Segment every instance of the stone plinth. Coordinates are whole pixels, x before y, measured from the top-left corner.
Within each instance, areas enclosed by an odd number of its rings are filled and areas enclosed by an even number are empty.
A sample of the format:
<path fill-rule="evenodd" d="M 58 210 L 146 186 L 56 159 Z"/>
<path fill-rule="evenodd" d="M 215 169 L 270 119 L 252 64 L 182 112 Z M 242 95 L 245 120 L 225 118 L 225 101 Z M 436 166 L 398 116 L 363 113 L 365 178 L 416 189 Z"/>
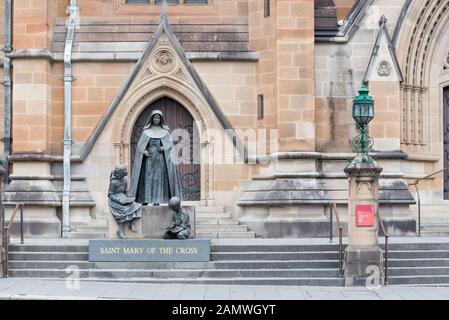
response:
<path fill-rule="evenodd" d="M 345 286 L 364 286 L 372 282 L 381 284 L 383 277 L 383 253 L 381 249 L 378 245 L 368 246 L 361 246 L 349 245 L 345 251 Z M 370 277 L 378 277 L 373 282 Z"/>
<path fill-rule="evenodd" d="M 133 233 L 128 230 L 128 224 L 125 224 L 126 236 L 130 238 L 143 239 L 161 239 L 171 224 L 172 210 L 166 205 L 161 205 L 159 206 L 143 206 L 141 212 L 141 218 L 136 223 L 138 233 Z M 189 239 L 195 238 L 195 206 L 183 206 L 190 218 L 191 231 Z M 116 223 L 114 226 L 114 236 L 117 227 Z"/>
<path fill-rule="evenodd" d="M 372 276 L 372 269 L 376 269 L 381 280 L 382 278 L 383 263 L 382 252 L 378 244 L 379 208 L 379 177 L 382 170 L 376 163 L 365 163 L 353 162 L 345 168 L 345 172 L 349 178 L 348 219 L 348 245 L 345 252 L 345 282 L 347 286 L 356 285 L 364 285 L 369 277 Z M 357 224 L 357 205 L 374 206 L 374 218 L 372 223 L 361 226 L 360 220 Z"/>
<path fill-rule="evenodd" d="M 258 235 L 267 238 L 292 238 L 325 237 L 329 236 L 329 224 L 328 219 L 325 215 L 325 209 L 329 202 L 327 193 L 318 178 L 319 174 L 316 170 L 316 159 L 321 155 L 314 152 L 285 152 L 271 154 L 269 166 L 260 168 L 260 176 L 255 176 L 248 184 L 238 200 L 239 212 L 239 222 L 246 225 Z"/>

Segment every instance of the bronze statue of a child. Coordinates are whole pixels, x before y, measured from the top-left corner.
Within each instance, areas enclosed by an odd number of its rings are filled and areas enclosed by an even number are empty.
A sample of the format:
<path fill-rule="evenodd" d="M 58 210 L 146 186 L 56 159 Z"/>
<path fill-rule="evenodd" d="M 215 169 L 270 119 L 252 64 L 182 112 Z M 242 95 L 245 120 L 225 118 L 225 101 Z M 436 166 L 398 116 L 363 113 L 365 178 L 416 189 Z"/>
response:
<path fill-rule="evenodd" d="M 173 213 L 171 221 L 171 225 L 168 230 L 164 235 L 163 239 L 178 239 L 183 240 L 187 239 L 190 235 L 190 231 L 191 227 L 190 225 L 189 216 L 184 208 L 181 207 L 181 200 L 177 197 L 172 197 L 169 201 L 169 208 L 172 209 Z"/>
<path fill-rule="evenodd" d="M 129 230 L 136 233 L 137 231 L 135 225 L 136 220 L 141 217 L 141 210 L 142 204 L 135 202 L 135 197 L 129 196 L 127 192 L 127 182 L 125 178 L 127 175 L 127 168 L 123 165 L 118 165 L 112 172 L 110 176 L 110 182 L 108 194 L 108 199 L 110 210 L 118 225 L 117 236 L 122 239 L 126 239 L 124 231 L 124 226 L 125 222 L 129 222 Z"/>

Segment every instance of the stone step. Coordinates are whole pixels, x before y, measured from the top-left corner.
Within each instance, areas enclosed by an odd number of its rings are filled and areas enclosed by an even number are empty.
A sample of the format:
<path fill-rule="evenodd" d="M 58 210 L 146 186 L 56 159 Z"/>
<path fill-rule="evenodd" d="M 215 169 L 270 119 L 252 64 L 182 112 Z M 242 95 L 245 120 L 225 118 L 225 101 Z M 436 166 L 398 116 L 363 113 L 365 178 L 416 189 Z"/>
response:
<path fill-rule="evenodd" d="M 225 208 L 224 207 L 216 206 L 199 206 L 195 207 L 195 212 L 196 214 L 209 213 L 223 213 L 225 212 Z"/>
<path fill-rule="evenodd" d="M 228 212 L 196 212 L 195 210 L 195 219 L 211 219 L 209 218 L 218 219 L 230 219 L 232 218 L 230 213 Z"/>
<path fill-rule="evenodd" d="M 40 260 L 67 261 L 88 261 L 88 253 L 84 252 L 9 252 L 9 261 L 18 260 Z"/>
<path fill-rule="evenodd" d="M 449 242 L 445 243 L 444 243 L 422 242 L 420 243 L 390 243 L 389 246 L 389 250 L 399 251 L 404 250 L 448 250 L 449 252 Z M 383 249 L 384 249 L 384 245 L 382 244 L 379 246 Z"/>
<path fill-rule="evenodd" d="M 76 227 L 74 231 L 73 232 L 78 233 L 82 233 L 93 234 L 91 233 L 97 234 L 95 233 L 102 234 L 107 234 L 109 230 L 108 227 L 109 226 L 91 226 L 87 225 L 89 226 L 82 226 Z"/>
<path fill-rule="evenodd" d="M 205 225 L 239 225 L 238 220 L 234 219 L 226 219 L 208 218 L 196 218 L 195 220 L 196 226 Z"/>
<path fill-rule="evenodd" d="M 390 267 L 413 267 L 417 268 L 422 267 L 449 267 L 449 259 L 438 258 L 434 259 L 430 258 L 432 259 L 389 259 L 388 263 Z"/>
<path fill-rule="evenodd" d="M 251 244 L 243 246 L 236 244 L 212 244 L 211 250 L 218 252 L 251 252 L 255 251 L 260 252 L 272 252 L 295 251 L 305 252 L 314 251 L 338 251 L 338 245 L 334 242 L 333 244 L 313 245 L 277 244 Z M 83 252 L 88 252 L 88 245 L 75 245 L 73 244 L 67 245 L 63 243 L 47 245 L 48 244 L 27 244 L 25 238 L 25 244 L 11 244 L 9 248 L 10 252 L 20 251 L 41 252 L 45 252 L 49 251 L 54 252 L 66 252 L 70 251 Z M 449 242 L 447 243 L 406 243 L 402 244 L 394 243 L 389 243 L 389 248 L 390 252 L 401 251 L 414 252 L 415 250 L 422 251 L 428 250 L 433 251 L 437 250 L 442 251 L 449 251 Z M 346 245 L 343 246 L 343 250 L 346 246 Z"/>
<path fill-rule="evenodd" d="M 96 239 L 107 238 L 108 236 L 106 233 L 102 232 L 83 232 L 73 231 L 68 234 L 68 238 L 71 239 Z"/>
<path fill-rule="evenodd" d="M 418 276 L 400 276 L 388 277 L 388 285 L 398 285 L 402 284 L 413 285 L 419 285 L 423 284 L 432 285 L 449 285 L 449 275 L 440 275 L 442 276 L 436 275 L 422 275 Z"/>
<path fill-rule="evenodd" d="M 78 269 L 77 276 L 84 278 L 107 278 L 111 279 L 126 278 L 153 278 L 160 279 L 167 278 L 171 279 L 188 278 L 273 278 L 304 278 L 308 277 L 315 278 L 331 278 L 338 277 L 338 271 L 334 269 L 278 269 L 252 270 L 224 269 L 218 270 L 208 269 L 204 270 L 188 269 L 167 270 L 159 269 L 154 270 L 148 269 L 144 270 L 120 269 Z M 65 269 L 10 269 L 10 275 L 20 277 L 35 277 L 43 278 L 47 277 L 64 278 L 68 277 Z"/>
<path fill-rule="evenodd" d="M 9 268 L 18 270 L 19 269 L 32 269 L 36 270 L 51 269 L 57 269 L 61 270 L 70 267 L 76 267 L 82 269 L 90 268 L 93 267 L 93 264 L 87 261 L 77 261 L 73 260 L 65 261 L 50 261 L 46 260 L 42 261 L 36 260 L 13 260 L 9 262 Z"/>
<path fill-rule="evenodd" d="M 449 224 L 422 224 L 421 227 L 421 231 L 449 231 Z"/>
<path fill-rule="evenodd" d="M 421 234 L 422 237 L 430 238 L 435 237 L 449 237 L 449 231 L 443 231 L 439 232 L 431 231 L 422 231 Z"/>
<path fill-rule="evenodd" d="M 26 244 L 21 245 L 10 245 L 9 250 L 10 253 L 15 252 L 50 252 L 54 253 L 69 252 L 77 252 L 88 253 L 89 249 L 87 245 L 40 245 Z"/>
<path fill-rule="evenodd" d="M 442 276 L 440 275 L 445 275 L 449 276 L 449 267 L 418 267 L 420 268 L 414 267 L 405 267 L 397 268 L 399 267 L 389 268 L 389 274 L 392 276 L 416 276 L 435 275 Z"/>
<path fill-rule="evenodd" d="M 108 227 L 109 223 L 108 219 L 104 218 L 95 218 L 97 219 L 92 219 L 88 221 L 87 226 L 91 226 L 96 227 L 96 226 L 103 227 Z"/>
<path fill-rule="evenodd" d="M 214 269 L 218 270 L 227 269 L 240 269 L 244 270 L 261 269 L 311 269 L 315 268 L 322 269 L 332 269 L 337 270 L 340 262 L 331 260 L 316 260 L 270 261 L 251 260 L 247 261 L 223 261 L 201 262 L 95 262 L 68 260 L 70 261 L 32 260 L 12 260 L 10 263 L 10 269 L 64 269 L 70 266 L 75 266 L 81 269 L 93 268 L 102 269 L 169 269 Z"/>
<path fill-rule="evenodd" d="M 255 233 L 251 231 L 243 232 L 230 232 L 226 231 L 228 232 L 195 232 L 195 234 L 196 238 L 201 239 L 224 238 L 255 238 Z"/>
<path fill-rule="evenodd" d="M 338 260 L 339 256 L 338 252 L 329 252 L 322 251 L 318 252 L 241 252 L 243 253 L 235 252 L 211 252 L 211 260 L 215 261 L 232 260 L 267 260 L 265 261 L 274 260 L 328 260 L 326 259 L 334 260 Z"/>
<path fill-rule="evenodd" d="M 390 251 L 389 254 L 389 258 L 396 259 L 406 259 L 427 258 L 449 258 L 449 251 L 445 250 L 405 250 L 401 251 Z"/>
<path fill-rule="evenodd" d="M 248 230 L 247 226 L 243 225 L 196 225 L 195 230 L 196 233 L 220 232 L 247 232 Z"/>
<path fill-rule="evenodd" d="M 211 250 L 213 252 L 236 252 L 240 253 L 249 252 L 295 252 L 328 251 L 338 252 L 339 246 L 335 244 L 321 245 L 306 245 L 272 244 L 274 245 L 252 244 L 243 246 L 241 245 L 224 245 L 221 244 L 217 245 L 212 245 Z"/>
<path fill-rule="evenodd" d="M 232 285 L 268 285 L 291 286 L 343 286 L 344 280 L 336 277 L 328 278 L 276 278 L 272 277 L 268 278 L 242 278 L 239 277 L 235 278 L 193 278 L 171 279 L 140 278 L 128 278 L 114 279 L 114 282 L 131 283 L 144 283 L 171 284 L 175 283 L 180 284 L 201 284 Z M 111 280 L 107 278 L 97 278 L 92 277 L 88 278 L 84 278 L 85 281 L 101 281 L 110 282 Z M 43 278 L 43 280 L 56 280 L 61 278 L 48 277 Z"/>

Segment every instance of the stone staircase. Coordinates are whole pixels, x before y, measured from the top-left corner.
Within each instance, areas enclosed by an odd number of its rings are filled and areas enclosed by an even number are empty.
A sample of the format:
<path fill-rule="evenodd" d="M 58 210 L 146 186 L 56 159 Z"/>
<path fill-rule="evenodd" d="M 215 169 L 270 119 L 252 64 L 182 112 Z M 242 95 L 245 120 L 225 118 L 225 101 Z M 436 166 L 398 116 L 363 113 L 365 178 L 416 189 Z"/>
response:
<path fill-rule="evenodd" d="M 224 207 L 212 207 L 200 206 L 195 208 L 195 237 L 200 239 L 227 238 L 256 238 L 255 232 L 249 231 L 247 225 L 241 225 L 236 219 L 232 219 L 230 213 L 226 211 Z"/>
<path fill-rule="evenodd" d="M 69 233 L 68 236 L 69 239 L 90 239 L 107 238 L 109 234 L 108 225 L 108 219 L 93 219 L 88 222 L 88 225 L 75 227 L 74 230 Z"/>
<path fill-rule="evenodd" d="M 393 243 L 389 245 L 389 278 L 388 283 L 391 285 L 422 285 L 449 286 L 449 242 L 433 242 L 423 239 L 422 242 L 408 243 Z"/>
<path fill-rule="evenodd" d="M 199 206 L 195 208 L 195 229 L 195 237 L 199 239 L 228 238 L 256 238 L 255 232 L 249 231 L 246 225 L 241 225 L 236 219 L 232 219 L 230 213 L 226 211 L 224 207 L 213 207 Z M 68 236 L 71 239 L 90 239 L 107 238 L 109 233 L 108 226 L 108 221 L 107 218 L 90 220 L 86 226 L 80 226 L 75 228 Z"/>
<path fill-rule="evenodd" d="M 167 262 L 89 262 L 87 241 L 83 244 L 59 245 L 50 244 L 42 245 L 11 245 L 9 254 L 10 262 L 10 276 L 15 277 L 58 279 L 65 278 L 78 267 L 79 277 L 86 280 L 158 283 L 230 284 L 255 285 L 343 286 L 343 280 L 338 275 L 338 254 L 336 245 L 325 245 L 319 246 L 301 245 L 251 244 L 242 246 L 239 239 L 235 244 L 217 244 L 212 246 L 211 262 Z"/>
<path fill-rule="evenodd" d="M 242 239 L 217 239 L 212 241 L 211 262 L 205 262 L 100 262 L 88 262 L 88 241 L 66 242 L 60 243 L 60 240 L 54 240 L 52 244 L 14 244 L 10 246 L 10 276 L 17 277 L 59 279 L 67 277 L 74 268 L 78 268 L 80 278 L 86 280 L 134 282 L 161 283 L 231 284 L 252 285 L 342 286 L 344 282 L 339 276 L 338 248 L 337 244 L 306 244 L 292 240 L 274 240 L 250 239 L 246 240 Z M 407 243 L 390 243 L 389 266 L 389 285 L 438 286 L 449 286 L 449 241 L 439 242 L 430 242 L 423 240 L 417 240 Z"/>

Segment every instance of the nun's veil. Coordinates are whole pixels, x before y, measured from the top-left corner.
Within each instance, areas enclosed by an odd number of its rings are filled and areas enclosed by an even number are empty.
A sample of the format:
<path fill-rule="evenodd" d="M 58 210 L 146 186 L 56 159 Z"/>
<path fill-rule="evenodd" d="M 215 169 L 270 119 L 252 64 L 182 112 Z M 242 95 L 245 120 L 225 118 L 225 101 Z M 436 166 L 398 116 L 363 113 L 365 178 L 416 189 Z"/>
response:
<path fill-rule="evenodd" d="M 165 122 L 165 119 L 163 115 L 162 111 L 158 110 L 154 110 L 151 114 L 143 130 L 150 128 L 153 124 L 152 119 L 153 121 L 153 117 L 157 114 L 160 115 L 161 119 L 161 124 L 162 128 L 170 132 L 171 132 L 170 128 L 168 126 Z"/>

